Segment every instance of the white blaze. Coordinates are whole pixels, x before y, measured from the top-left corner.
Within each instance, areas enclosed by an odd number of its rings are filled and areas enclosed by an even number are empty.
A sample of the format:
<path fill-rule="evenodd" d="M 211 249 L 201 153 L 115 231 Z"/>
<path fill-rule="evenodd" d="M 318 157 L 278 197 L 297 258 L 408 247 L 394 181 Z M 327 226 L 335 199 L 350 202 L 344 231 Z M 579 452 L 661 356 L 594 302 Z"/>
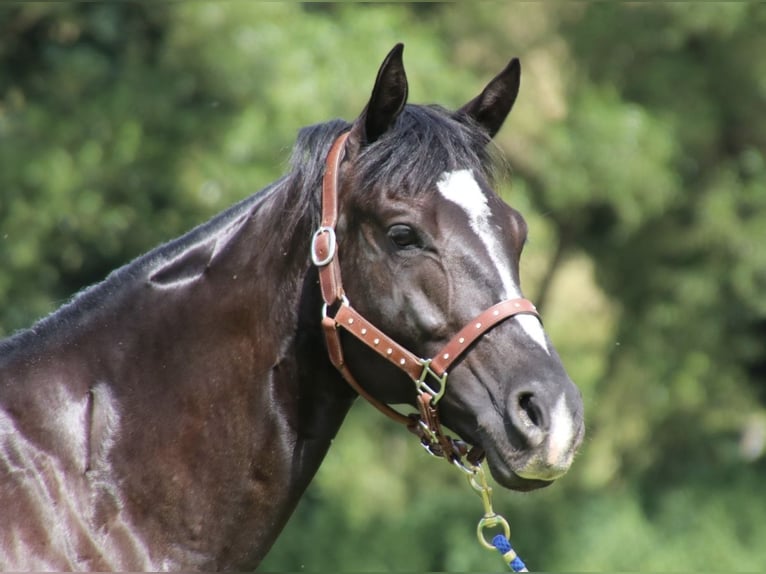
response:
<path fill-rule="evenodd" d="M 464 210 L 468 217 L 470 226 L 484 245 L 502 283 L 504 291 L 504 298 L 517 298 L 522 297 L 521 291 L 512 278 L 510 262 L 506 258 L 497 234 L 493 232 L 490 222 L 491 211 L 489 207 L 487 197 L 482 191 L 470 170 L 464 169 L 444 173 L 438 181 L 437 186 L 440 193 L 444 198 L 456 204 Z M 548 349 L 544 332 L 538 319 L 530 315 L 519 315 L 514 318 L 531 338 L 550 354 Z"/>
<path fill-rule="evenodd" d="M 547 463 L 553 466 L 561 466 L 568 467 L 571 455 L 570 451 L 574 437 L 574 423 L 570 412 L 566 404 L 565 397 L 562 395 L 558 400 L 554 408 L 551 413 L 551 423 L 548 441 Z"/>

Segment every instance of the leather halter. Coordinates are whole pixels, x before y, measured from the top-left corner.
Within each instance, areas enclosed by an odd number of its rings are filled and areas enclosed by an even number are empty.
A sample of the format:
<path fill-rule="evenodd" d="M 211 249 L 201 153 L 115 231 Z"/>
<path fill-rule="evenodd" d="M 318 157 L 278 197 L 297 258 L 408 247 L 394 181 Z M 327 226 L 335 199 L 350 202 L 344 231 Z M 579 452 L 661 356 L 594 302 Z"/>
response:
<path fill-rule="evenodd" d="M 466 325 L 431 359 L 422 359 L 397 343 L 368 321 L 352 307 L 343 290 L 335 229 L 338 217 L 338 172 L 345 153 L 345 145 L 349 135 L 348 131 L 335 139 L 327 158 L 322 187 L 322 206 L 320 227 L 314 232 L 311 248 L 312 263 L 318 268 L 320 287 L 324 303 L 322 322 L 329 357 L 332 363 L 355 391 L 388 417 L 403 424 L 420 437 L 422 445 L 432 454 L 445 457 L 449 462 L 458 462 L 467 451 L 466 445 L 443 434 L 438 416 L 437 403 L 445 392 L 448 370 L 483 334 L 502 321 L 519 314 L 539 315 L 534 305 L 526 299 L 518 298 L 502 301 L 485 310 Z M 371 395 L 359 384 L 344 361 L 340 329 L 346 331 L 407 374 L 414 381 L 419 414 L 404 415 Z M 480 458 L 481 454 L 471 453 L 468 458 Z"/>

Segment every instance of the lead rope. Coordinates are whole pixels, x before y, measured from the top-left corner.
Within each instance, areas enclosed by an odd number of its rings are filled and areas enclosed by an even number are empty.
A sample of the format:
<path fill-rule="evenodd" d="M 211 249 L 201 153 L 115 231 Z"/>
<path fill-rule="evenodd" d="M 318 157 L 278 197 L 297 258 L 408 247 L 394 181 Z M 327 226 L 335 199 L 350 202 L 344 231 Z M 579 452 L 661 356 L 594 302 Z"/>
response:
<path fill-rule="evenodd" d="M 482 500 L 484 513 L 477 526 L 477 538 L 482 547 L 491 550 L 497 550 L 510 570 L 514 572 L 528 572 L 526 565 L 514 550 L 510 542 L 510 527 L 506 519 L 494 511 L 492 504 L 492 489 L 489 485 L 483 468 L 480 463 L 472 464 L 467 461 L 459 467 L 466 472 L 469 484 Z M 486 538 L 485 530 L 499 527 L 503 531 L 495 535 L 490 543 Z"/>

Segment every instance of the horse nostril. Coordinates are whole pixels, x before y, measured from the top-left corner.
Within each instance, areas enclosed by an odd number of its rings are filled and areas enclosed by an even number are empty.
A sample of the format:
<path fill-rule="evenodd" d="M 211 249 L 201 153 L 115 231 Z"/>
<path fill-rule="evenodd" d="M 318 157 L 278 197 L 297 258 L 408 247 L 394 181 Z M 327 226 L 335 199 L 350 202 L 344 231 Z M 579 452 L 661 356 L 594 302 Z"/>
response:
<path fill-rule="evenodd" d="M 519 414 L 522 422 L 526 423 L 526 426 L 535 427 L 540 427 L 542 424 L 542 414 L 540 409 L 536 402 L 532 393 L 521 393 L 518 398 Z"/>
<path fill-rule="evenodd" d="M 522 440 L 527 447 L 536 448 L 544 442 L 548 423 L 546 413 L 538 398 L 533 392 L 524 391 L 515 394 L 509 407 L 510 422 L 515 431 L 515 435 Z"/>

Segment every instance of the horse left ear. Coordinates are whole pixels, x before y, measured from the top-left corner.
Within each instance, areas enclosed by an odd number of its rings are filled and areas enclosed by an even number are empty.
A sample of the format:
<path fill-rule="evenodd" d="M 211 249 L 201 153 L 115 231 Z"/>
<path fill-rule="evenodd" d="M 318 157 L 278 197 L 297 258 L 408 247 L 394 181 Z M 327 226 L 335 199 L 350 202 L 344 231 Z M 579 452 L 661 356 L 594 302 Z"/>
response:
<path fill-rule="evenodd" d="M 481 94 L 456 111 L 456 117 L 470 117 L 485 129 L 491 138 L 497 134 L 515 102 L 519 90 L 521 67 L 518 58 L 513 58 L 502 72 L 490 81 Z"/>
<path fill-rule="evenodd" d="M 406 103 L 408 92 L 408 84 L 404 68 L 402 55 L 404 47 L 400 42 L 389 53 L 380 67 L 369 102 L 352 127 L 351 136 L 361 145 L 373 143 L 388 130 L 402 111 Z"/>

